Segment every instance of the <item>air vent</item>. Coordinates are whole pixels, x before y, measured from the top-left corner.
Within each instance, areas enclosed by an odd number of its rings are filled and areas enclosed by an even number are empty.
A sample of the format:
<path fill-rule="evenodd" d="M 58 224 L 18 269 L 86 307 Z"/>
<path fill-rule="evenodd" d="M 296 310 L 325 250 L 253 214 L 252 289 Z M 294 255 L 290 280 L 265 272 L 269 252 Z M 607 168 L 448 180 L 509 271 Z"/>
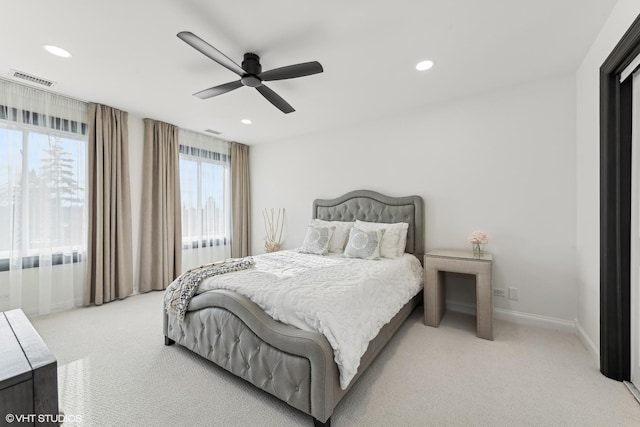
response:
<path fill-rule="evenodd" d="M 207 129 L 204 131 L 215 135 L 219 135 L 222 133 L 211 129 Z"/>
<path fill-rule="evenodd" d="M 17 78 L 28 81 L 28 82 L 33 83 L 47 87 L 53 87 L 56 83 L 52 81 L 23 72 L 11 69 L 9 73 L 9 77 Z"/>

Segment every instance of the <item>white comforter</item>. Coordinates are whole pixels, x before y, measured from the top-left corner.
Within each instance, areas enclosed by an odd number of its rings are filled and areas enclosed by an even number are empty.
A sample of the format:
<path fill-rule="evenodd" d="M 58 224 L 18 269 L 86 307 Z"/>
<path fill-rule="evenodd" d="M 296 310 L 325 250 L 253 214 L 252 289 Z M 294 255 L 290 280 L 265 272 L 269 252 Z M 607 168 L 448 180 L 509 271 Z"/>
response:
<path fill-rule="evenodd" d="M 345 258 L 340 255 L 321 256 L 299 253 L 294 249 L 254 257 L 255 268 L 208 278 L 201 283 L 198 294 L 215 289 L 233 290 L 249 298 L 274 319 L 307 330 L 315 331 L 324 334 L 334 350 L 334 359 L 340 371 L 340 384 L 342 389 L 346 389 L 356 373 L 361 359 L 371 341 L 385 324 L 389 322 L 402 306 L 421 290 L 423 279 L 423 270 L 417 258 L 408 254 L 396 259 L 368 260 Z"/>

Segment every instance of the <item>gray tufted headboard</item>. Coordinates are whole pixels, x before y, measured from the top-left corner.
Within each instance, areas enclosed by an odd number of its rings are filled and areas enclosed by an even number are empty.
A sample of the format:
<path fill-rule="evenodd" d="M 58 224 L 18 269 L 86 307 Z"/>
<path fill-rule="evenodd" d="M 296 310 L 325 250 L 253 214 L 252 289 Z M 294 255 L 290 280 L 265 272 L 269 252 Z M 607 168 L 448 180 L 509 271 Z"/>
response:
<path fill-rule="evenodd" d="M 356 190 L 334 199 L 317 199 L 313 201 L 313 207 L 312 218 L 330 221 L 353 221 L 357 220 L 373 222 L 390 223 L 405 222 L 409 224 L 406 251 L 415 255 L 421 260 L 424 253 L 424 220 L 423 201 L 420 196 L 394 197 L 386 196 L 370 190 Z"/>

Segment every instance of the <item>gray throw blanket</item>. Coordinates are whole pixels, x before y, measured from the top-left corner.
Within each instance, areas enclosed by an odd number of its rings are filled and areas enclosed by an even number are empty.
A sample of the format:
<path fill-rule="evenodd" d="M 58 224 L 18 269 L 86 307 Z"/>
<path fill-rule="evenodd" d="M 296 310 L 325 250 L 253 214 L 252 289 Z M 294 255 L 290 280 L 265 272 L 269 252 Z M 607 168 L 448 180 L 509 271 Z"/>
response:
<path fill-rule="evenodd" d="M 191 299 L 195 294 L 200 284 L 205 278 L 230 272 L 243 270 L 253 266 L 254 262 L 252 257 L 229 259 L 227 260 L 204 265 L 190 270 L 182 274 L 176 279 L 171 284 L 166 290 L 164 296 L 164 304 L 166 312 L 176 316 L 178 320 L 183 321 Z"/>

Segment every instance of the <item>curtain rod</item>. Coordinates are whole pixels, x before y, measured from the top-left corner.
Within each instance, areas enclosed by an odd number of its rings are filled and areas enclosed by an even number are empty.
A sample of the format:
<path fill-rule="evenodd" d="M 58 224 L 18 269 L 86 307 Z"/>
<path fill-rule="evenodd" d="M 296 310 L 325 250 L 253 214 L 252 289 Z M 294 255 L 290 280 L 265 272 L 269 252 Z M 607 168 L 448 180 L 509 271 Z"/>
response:
<path fill-rule="evenodd" d="M 88 101 L 80 99 L 64 94 L 52 91 L 52 90 L 41 88 L 20 82 L 4 77 L 0 76 L 0 80 L 10 83 L 22 86 L 27 88 L 34 89 L 49 93 L 54 95 L 61 96 L 71 99 L 75 101 L 86 103 L 91 103 Z"/>
<path fill-rule="evenodd" d="M 49 93 L 54 95 L 61 96 L 80 102 L 89 104 L 91 102 L 70 96 L 56 92 L 46 89 L 39 88 L 37 87 L 0 76 L 0 80 L 10 83 L 22 86 L 28 88 L 34 89 Z M 180 129 L 195 133 L 204 136 L 219 140 L 224 142 L 231 143 L 232 141 L 222 138 L 218 136 L 214 136 L 206 133 L 184 128 L 177 126 Z"/>

